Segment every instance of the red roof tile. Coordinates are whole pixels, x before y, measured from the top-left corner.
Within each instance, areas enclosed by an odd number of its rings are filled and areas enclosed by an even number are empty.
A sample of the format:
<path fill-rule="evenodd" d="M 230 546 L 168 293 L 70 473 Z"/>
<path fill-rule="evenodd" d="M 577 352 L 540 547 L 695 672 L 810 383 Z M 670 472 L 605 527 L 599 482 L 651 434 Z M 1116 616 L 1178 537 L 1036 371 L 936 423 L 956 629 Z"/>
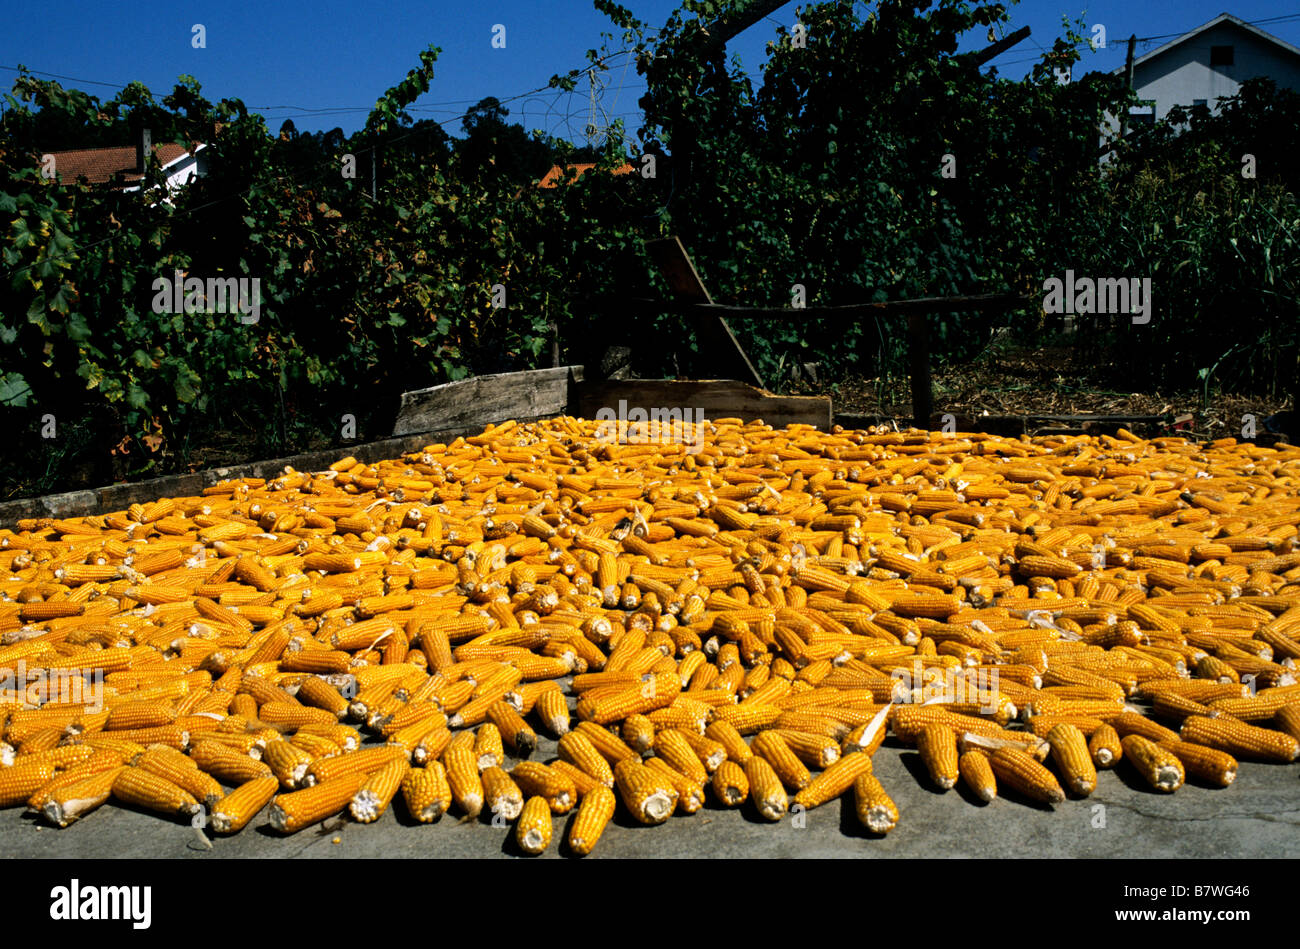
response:
<path fill-rule="evenodd" d="M 572 172 L 575 179 L 595 167 L 595 163 L 578 163 L 565 166 L 556 165 L 552 167 L 540 181 L 538 187 L 545 188 L 554 188 Z M 635 169 L 631 164 L 625 164 L 612 170 L 612 174 L 618 176 L 634 173 Z"/>
<path fill-rule="evenodd" d="M 136 150 L 134 146 L 112 146 L 104 147 L 53 152 L 55 159 L 55 173 L 63 184 L 75 183 L 79 177 L 85 177 L 90 184 L 105 184 L 119 179 L 126 184 L 138 183 L 142 176 L 136 172 Z M 188 153 L 184 147 L 174 143 L 166 142 L 153 146 L 154 156 L 159 163 L 165 166 Z"/>

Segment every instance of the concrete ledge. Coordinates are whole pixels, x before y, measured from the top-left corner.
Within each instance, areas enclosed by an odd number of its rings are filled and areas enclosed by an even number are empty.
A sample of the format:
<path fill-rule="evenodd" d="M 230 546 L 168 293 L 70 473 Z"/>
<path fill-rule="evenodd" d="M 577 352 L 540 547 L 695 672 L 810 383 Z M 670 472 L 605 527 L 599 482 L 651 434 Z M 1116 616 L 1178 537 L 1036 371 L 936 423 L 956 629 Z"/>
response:
<path fill-rule="evenodd" d="M 482 426 L 445 431 L 421 433 L 200 471 L 160 477 L 137 482 L 108 485 L 96 488 L 0 503 L 0 528 L 14 528 L 18 521 L 26 519 L 79 517 L 124 510 L 134 503 L 143 503 L 163 497 L 191 497 L 199 495 L 204 488 L 225 480 L 245 478 L 270 478 L 279 474 L 286 466 L 305 471 L 323 470 L 335 461 L 350 456 L 367 463 L 393 457 L 465 435 L 476 434 Z"/>

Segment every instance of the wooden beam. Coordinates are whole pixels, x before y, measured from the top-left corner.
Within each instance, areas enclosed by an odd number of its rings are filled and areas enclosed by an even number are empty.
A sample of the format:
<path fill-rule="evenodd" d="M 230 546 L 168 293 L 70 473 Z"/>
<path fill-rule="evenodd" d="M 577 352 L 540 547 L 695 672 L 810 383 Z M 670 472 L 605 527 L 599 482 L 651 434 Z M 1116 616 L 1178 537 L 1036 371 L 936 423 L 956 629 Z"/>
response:
<path fill-rule="evenodd" d="M 1016 45 L 1029 36 L 1031 32 L 1030 27 L 1025 26 L 1009 34 L 986 48 L 975 55 L 974 63 L 976 67 L 980 67 L 990 60 Z"/>
<path fill-rule="evenodd" d="M 941 297 L 931 297 L 879 302 L 798 308 L 778 307 L 748 307 L 680 301 L 658 301 L 646 298 L 623 298 L 619 297 L 595 298 L 580 302 L 589 306 L 601 303 L 639 312 L 680 312 L 702 317 L 717 315 L 739 318 L 780 319 L 826 319 L 918 313 L 953 312 L 990 312 L 1014 310 L 1032 304 L 1032 300 L 1013 294 L 976 294 Z"/>
<path fill-rule="evenodd" d="M 710 295 L 680 240 L 674 236 L 669 238 L 646 241 L 647 252 L 666 279 L 677 303 L 694 308 L 715 308 Z M 762 378 L 750 360 L 721 313 L 707 313 L 699 328 L 699 343 L 702 350 L 708 354 L 711 366 L 744 382 L 765 387 Z"/>

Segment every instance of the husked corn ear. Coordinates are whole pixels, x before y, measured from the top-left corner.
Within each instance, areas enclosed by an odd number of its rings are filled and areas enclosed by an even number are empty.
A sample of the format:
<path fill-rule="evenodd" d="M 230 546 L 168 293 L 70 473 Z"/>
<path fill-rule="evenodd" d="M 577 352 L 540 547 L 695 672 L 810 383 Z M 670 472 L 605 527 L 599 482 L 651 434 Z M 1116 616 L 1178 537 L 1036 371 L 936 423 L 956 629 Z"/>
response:
<path fill-rule="evenodd" d="M 505 760 L 504 749 L 500 732 L 495 724 L 488 722 L 479 726 L 475 733 L 474 753 L 477 766 L 481 772 L 490 767 L 500 767 Z"/>
<path fill-rule="evenodd" d="M 97 808 L 107 801 L 111 795 L 113 785 L 126 766 L 119 766 L 90 775 L 60 788 L 49 794 L 40 807 L 41 814 L 50 824 L 62 828 Z"/>
<path fill-rule="evenodd" d="M 515 830 L 516 841 L 524 852 L 531 855 L 536 855 L 545 851 L 550 843 L 552 835 L 552 811 L 547 799 L 539 795 L 534 795 L 524 804 L 518 818 Z"/>
<path fill-rule="evenodd" d="M 251 780 L 273 776 L 270 767 L 263 762 L 211 741 L 201 741 L 192 749 L 191 754 L 195 762 L 201 769 L 227 784 L 239 785 Z"/>
<path fill-rule="evenodd" d="M 872 757 L 862 752 L 855 752 L 840 759 L 811 780 L 807 785 L 795 795 L 794 802 L 810 809 L 821 805 L 841 795 L 851 787 L 858 776 L 872 770 Z"/>
<path fill-rule="evenodd" d="M 859 775 L 854 782 L 855 809 L 860 824 L 872 834 L 885 834 L 896 827 L 899 819 L 899 813 L 897 807 L 874 774 L 867 772 Z"/>
<path fill-rule="evenodd" d="M 233 790 L 212 807 L 211 825 L 214 833 L 225 834 L 238 833 L 259 813 L 269 804 L 279 788 L 278 780 L 270 776 L 248 780 Z"/>
<path fill-rule="evenodd" d="M 1185 773 L 1221 787 L 1228 787 L 1235 779 L 1238 768 L 1237 760 L 1226 752 L 1180 740 L 1171 742 L 1160 742 L 1159 747 L 1175 756 L 1183 765 Z"/>
<path fill-rule="evenodd" d="M 951 728 L 940 724 L 930 724 L 923 728 L 917 738 L 917 748 L 933 782 L 942 790 L 948 790 L 954 787 L 959 776 L 959 758 L 956 737 Z"/>
<path fill-rule="evenodd" d="M 709 773 L 682 731 L 667 729 L 655 735 L 653 746 L 656 755 L 672 767 L 697 783 L 702 785 L 708 781 Z"/>
<path fill-rule="evenodd" d="M 114 797 L 126 803 L 172 816 L 188 816 L 199 812 L 200 804 L 193 796 L 170 781 L 137 767 L 129 767 L 118 775 L 111 789 Z"/>
<path fill-rule="evenodd" d="M 590 722 L 581 722 L 575 727 L 575 732 L 583 734 L 611 765 L 616 764 L 619 760 L 628 759 L 640 760 L 640 755 L 607 729 Z"/>
<path fill-rule="evenodd" d="M 996 778 L 986 752 L 974 748 L 961 753 L 959 760 L 959 773 L 966 786 L 977 799 L 984 803 L 991 803 L 997 796 Z"/>
<path fill-rule="evenodd" d="M 1087 740 L 1077 727 L 1068 723 L 1060 723 L 1053 727 L 1046 737 L 1054 761 L 1066 787 L 1075 794 L 1086 797 L 1096 789 L 1097 775 L 1089 750 Z"/>
<path fill-rule="evenodd" d="M 751 747 L 753 755 L 761 757 L 769 763 L 785 787 L 796 792 L 803 790 L 811 781 L 812 777 L 807 767 L 793 751 L 783 737 L 775 732 L 769 731 L 756 734 Z"/>
<path fill-rule="evenodd" d="M 623 759 L 614 765 L 616 786 L 625 805 L 635 819 L 644 824 L 657 824 L 666 821 L 671 815 L 676 805 L 678 796 L 675 789 L 640 762 L 632 759 Z"/>
<path fill-rule="evenodd" d="M 524 797 L 519 787 L 504 770 L 497 766 L 490 766 L 482 771 L 481 778 L 484 789 L 485 803 L 491 813 L 508 820 L 513 820 L 518 817 L 524 806 Z"/>
<path fill-rule="evenodd" d="M 440 761 L 432 761 L 423 768 L 410 768 L 402 784 L 403 798 L 409 814 L 421 823 L 433 822 L 450 808 L 452 794 L 445 769 Z"/>
<path fill-rule="evenodd" d="M 663 758 L 651 757 L 644 760 L 645 766 L 666 781 L 677 794 L 676 811 L 687 815 L 695 813 L 703 807 L 705 802 L 704 785 L 688 777 L 666 763 Z"/>
<path fill-rule="evenodd" d="M 1212 718 L 1201 716 L 1190 716 L 1183 723 L 1180 734 L 1182 740 L 1224 751 L 1235 756 L 1286 763 L 1294 761 L 1300 756 L 1300 741 L 1288 734 L 1254 726 L 1228 718 Z"/>
<path fill-rule="evenodd" d="M 576 803 L 576 788 L 572 780 L 563 774 L 542 763 L 529 761 L 522 761 L 509 773 L 526 797 L 530 797 L 539 795 L 546 799 L 553 812 L 559 814 L 567 813 Z"/>
<path fill-rule="evenodd" d="M 788 796 L 779 777 L 766 759 L 752 754 L 743 764 L 744 773 L 749 783 L 750 799 L 761 816 L 768 820 L 779 820 L 786 814 L 789 804 Z"/>
<path fill-rule="evenodd" d="M 352 818 L 361 823 L 370 823 L 382 816 L 400 787 L 410 767 L 409 762 L 401 758 L 396 758 L 368 776 L 366 782 L 354 795 L 349 807 Z"/>
<path fill-rule="evenodd" d="M 710 785 L 716 798 L 724 805 L 734 807 L 743 804 L 749 795 L 749 782 L 744 768 L 732 761 L 724 761 L 712 775 Z"/>
<path fill-rule="evenodd" d="M 1009 747 L 999 747 L 989 757 L 989 762 L 998 782 L 1012 788 L 1022 794 L 1042 803 L 1057 804 L 1064 802 L 1065 795 L 1054 774 L 1025 752 Z"/>
<path fill-rule="evenodd" d="M 1093 733 L 1088 742 L 1088 749 L 1096 768 L 1111 768 L 1122 758 L 1122 746 L 1120 737 L 1113 727 L 1106 723 L 1102 723 Z"/>
<path fill-rule="evenodd" d="M 1180 759 L 1169 750 L 1140 735 L 1130 734 L 1122 739 L 1125 760 L 1156 790 L 1170 792 L 1177 790 L 1185 781 L 1185 771 Z"/>
<path fill-rule="evenodd" d="M 463 743 L 457 744 L 453 742 L 445 750 L 442 758 L 453 799 L 468 819 L 477 817 L 483 808 L 485 792 L 472 748 Z"/>
<path fill-rule="evenodd" d="M 305 789 L 282 794 L 275 797 L 269 810 L 269 821 L 274 830 L 284 833 L 294 833 L 312 824 L 331 818 L 347 808 L 356 794 L 369 778 L 369 774 L 353 772 L 325 781 Z"/>
<path fill-rule="evenodd" d="M 551 768 L 572 781 L 575 787 L 575 792 L 579 801 L 595 787 L 601 786 L 599 782 L 588 774 L 570 763 L 561 759 L 557 759 L 549 764 Z"/>
<path fill-rule="evenodd" d="M 558 753 L 561 759 L 581 770 L 600 783 L 612 788 L 614 784 L 613 772 L 608 762 L 595 747 L 587 735 L 580 732 L 571 732 L 561 737 L 557 745 Z"/>
<path fill-rule="evenodd" d="M 502 700 L 490 706 L 487 713 L 490 722 L 495 724 L 504 740 L 517 752 L 522 755 L 528 755 L 537 749 L 537 736 L 515 709 Z"/>
<path fill-rule="evenodd" d="M 569 732 L 571 721 L 567 701 L 563 693 L 557 689 L 541 693 L 537 700 L 534 711 L 545 728 L 558 738 Z"/>
<path fill-rule="evenodd" d="M 577 856 L 585 856 L 591 853 L 613 815 L 616 808 L 616 798 L 612 790 L 601 785 L 593 788 L 584 795 L 568 831 L 568 845 L 573 854 Z"/>

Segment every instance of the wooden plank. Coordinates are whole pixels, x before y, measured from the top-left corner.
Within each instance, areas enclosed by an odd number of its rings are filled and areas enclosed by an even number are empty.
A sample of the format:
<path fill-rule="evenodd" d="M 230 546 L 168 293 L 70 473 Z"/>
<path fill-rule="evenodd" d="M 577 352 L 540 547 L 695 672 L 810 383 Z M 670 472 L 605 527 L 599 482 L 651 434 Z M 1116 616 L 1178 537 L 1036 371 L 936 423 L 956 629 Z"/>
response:
<path fill-rule="evenodd" d="M 776 427 L 792 424 L 810 424 L 824 431 L 830 430 L 831 402 L 829 397 L 799 396 L 779 396 L 733 380 L 610 380 L 579 382 L 571 388 L 573 398 L 569 407 L 570 414 L 593 420 L 602 409 L 614 412 L 617 418 L 621 402 L 625 413 L 633 409 L 689 409 L 702 412 L 705 418 L 738 417 L 747 422 L 759 418 Z"/>
<path fill-rule="evenodd" d="M 647 252 L 668 282 L 675 299 L 680 303 L 713 308 L 715 306 L 694 265 L 678 237 L 645 241 Z M 711 366 L 743 381 L 763 387 L 763 381 L 721 313 L 708 313 L 698 328 L 700 349 L 707 354 Z"/>
<path fill-rule="evenodd" d="M 570 383 L 582 379 L 582 366 L 562 367 L 474 377 L 429 388 L 404 393 L 393 432 L 397 436 L 427 431 L 481 427 L 512 418 L 523 421 L 562 414 L 568 404 Z"/>
<path fill-rule="evenodd" d="M 933 411 L 933 397 L 930 362 L 928 319 L 924 313 L 914 312 L 908 315 L 908 352 L 913 410 L 913 424 L 919 428 L 929 428 Z"/>
<path fill-rule="evenodd" d="M 976 54 L 973 63 L 978 67 L 1016 45 L 1031 34 L 1031 27 L 1025 26 L 1015 31 Z"/>

